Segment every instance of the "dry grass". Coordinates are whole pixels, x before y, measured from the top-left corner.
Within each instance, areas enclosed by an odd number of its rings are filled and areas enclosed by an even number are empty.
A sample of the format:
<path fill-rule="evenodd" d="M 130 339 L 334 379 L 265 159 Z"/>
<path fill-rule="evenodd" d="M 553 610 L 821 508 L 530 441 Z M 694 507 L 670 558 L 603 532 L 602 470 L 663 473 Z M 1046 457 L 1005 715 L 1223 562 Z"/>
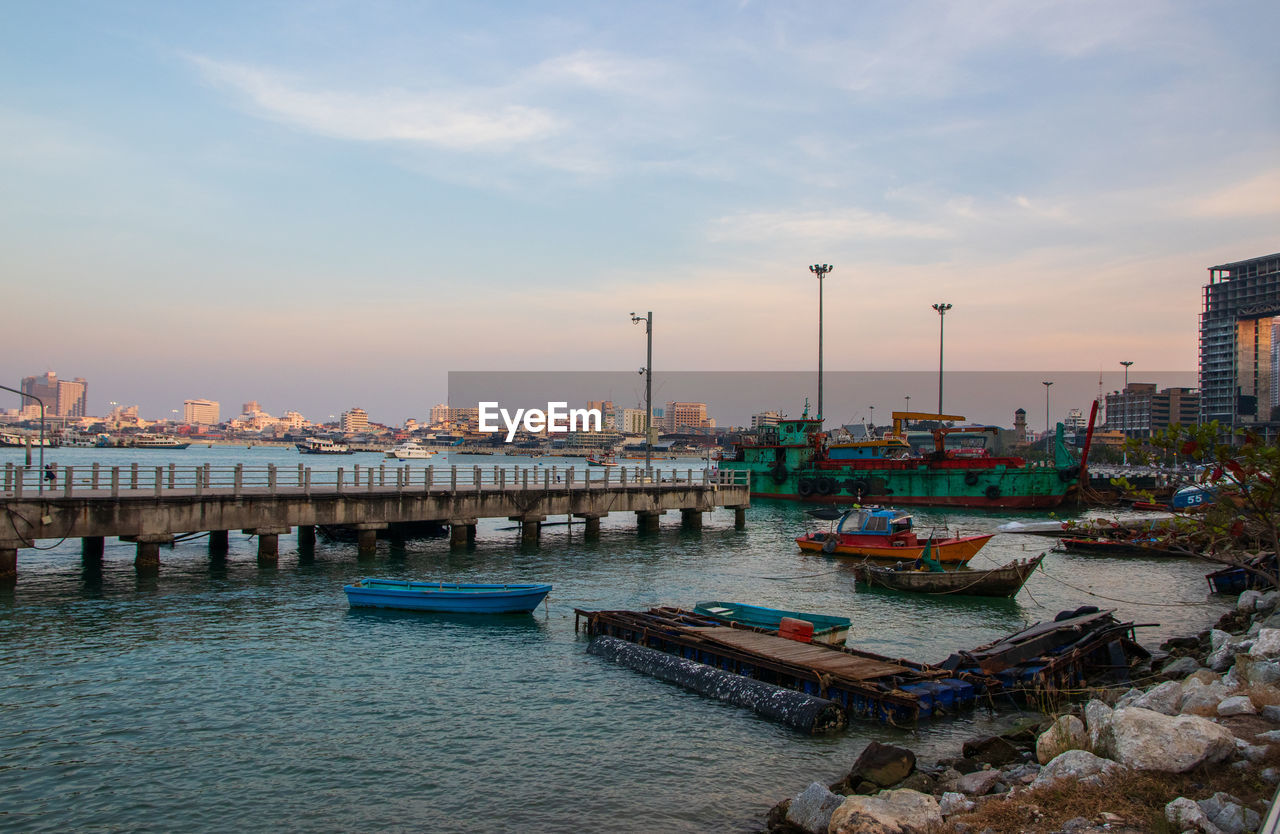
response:
<path fill-rule="evenodd" d="M 939 831 L 953 831 L 953 823 L 965 823 L 975 832 L 989 827 L 999 834 L 1022 832 L 1042 834 L 1059 830 L 1065 821 L 1078 817 L 1096 820 L 1104 811 L 1117 815 L 1133 828 L 1162 834 L 1171 830 L 1164 816 L 1164 805 L 1180 796 L 1204 800 L 1219 790 L 1229 793 L 1249 804 L 1272 797 L 1275 788 L 1259 779 L 1260 769 L 1276 762 L 1272 761 L 1258 765 L 1243 773 L 1220 766 L 1200 769 L 1189 774 L 1163 774 L 1147 772 L 1131 772 L 1115 776 L 1097 785 L 1083 785 L 1074 781 L 1063 780 L 1052 785 L 1021 791 L 1010 799 L 992 798 L 971 813 L 952 816 Z"/>

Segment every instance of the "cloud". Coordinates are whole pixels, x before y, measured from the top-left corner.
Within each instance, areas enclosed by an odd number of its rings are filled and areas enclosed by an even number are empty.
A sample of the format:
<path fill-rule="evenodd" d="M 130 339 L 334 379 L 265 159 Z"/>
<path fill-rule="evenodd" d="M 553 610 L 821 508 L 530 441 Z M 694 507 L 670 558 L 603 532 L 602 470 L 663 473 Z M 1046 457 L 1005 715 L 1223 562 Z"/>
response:
<path fill-rule="evenodd" d="M 710 239 L 717 242 L 748 240 L 755 241 L 774 239 L 798 239 L 806 242 L 857 239 L 912 238 L 919 239 L 945 239 L 953 237 L 952 231 L 942 226 L 897 218 L 886 214 L 870 212 L 859 208 L 846 208 L 827 211 L 742 213 L 714 219 L 711 224 Z"/>
<path fill-rule="evenodd" d="M 1280 168 L 1273 168 L 1189 202 L 1185 208 L 1191 216 L 1206 217 L 1254 217 L 1280 214 Z"/>
<path fill-rule="evenodd" d="M 563 130 L 560 120 L 543 108 L 501 102 L 502 92 L 479 89 L 460 92 L 433 92 L 396 89 L 371 93 L 307 88 L 283 74 L 265 69 L 193 56 L 192 60 L 211 83 L 242 95 L 261 115 L 324 135 L 351 140 L 373 142 L 404 142 L 453 150 L 499 150 L 547 138 Z"/>

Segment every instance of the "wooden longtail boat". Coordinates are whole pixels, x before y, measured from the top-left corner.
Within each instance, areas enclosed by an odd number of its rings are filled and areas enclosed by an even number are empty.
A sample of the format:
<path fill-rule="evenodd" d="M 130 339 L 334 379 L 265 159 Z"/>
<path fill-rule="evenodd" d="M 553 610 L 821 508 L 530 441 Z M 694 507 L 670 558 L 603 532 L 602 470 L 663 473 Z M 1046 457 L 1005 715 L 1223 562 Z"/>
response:
<path fill-rule="evenodd" d="M 813 625 L 812 640 L 833 645 L 844 645 L 851 625 L 851 620 L 845 617 L 792 611 L 733 602 L 713 601 L 697 602 L 694 609 L 695 613 L 723 621 L 736 623 L 778 631 L 784 618 L 806 621 Z"/>
<path fill-rule="evenodd" d="M 437 612 L 466 613 L 527 613 L 537 607 L 552 589 L 552 585 L 543 583 L 502 584 L 425 582 L 364 578 L 351 585 L 344 586 L 351 607 L 375 607 Z"/>
<path fill-rule="evenodd" d="M 854 566 L 855 579 L 869 586 L 909 592 L 943 595 L 968 595 L 1009 598 L 1015 596 L 1045 556 L 1041 554 L 1033 558 L 1015 561 L 1001 567 L 988 570 L 968 569 L 948 571 L 896 570 L 891 567 L 866 564 Z"/>
<path fill-rule="evenodd" d="M 852 556 L 883 561 L 913 561 L 920 558 L 930 541 L 933 555 L 940 563 L 958 565 L 966 564 L 994 535 L 983 535 L 943 538 L 920 539 L 912 528 L 912 517 L 903 511 L 873 507 L 858 507 L 843 513 L 834 531 L 819 531 L 800 536 L 795 540 L 801 550 L 832 555 Z M 819 514 L 823 511 L 811 511 L 814 516 Z"/>
<path fill-rule="evenodd" d="M 1059 539 L 1059 547 L 1070 552 L 1117 556 L 1185 557 L 1192 556 L 1190 554 L 1169 550 L 1160 546 L 1160 540 L 1154 538 L 1132 539 L 1128 540 L 1099 538 L 1076 538 L 1067 537 Z"/>

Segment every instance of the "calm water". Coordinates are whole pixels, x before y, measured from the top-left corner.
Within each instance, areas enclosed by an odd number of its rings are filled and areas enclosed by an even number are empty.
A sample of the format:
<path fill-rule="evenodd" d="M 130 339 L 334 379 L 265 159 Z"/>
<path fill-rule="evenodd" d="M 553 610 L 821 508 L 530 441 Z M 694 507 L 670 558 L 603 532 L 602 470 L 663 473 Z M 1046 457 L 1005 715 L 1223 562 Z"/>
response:
<path fill-rule="evenodd" d="M 962 739 L 1008 723 L 1009 713 L 926 723 L 910 733 L 859 722 L 835 737 L 811 738 L 590 656 L 574 627 L 573 608 L 636 608 L 722 598 L 851 616 L 852 643 L 873 651 L 931 662 L 1084 603 L 1117 608 L 1120 617 L 1162 625 L 1139 633 L 1146 644 L 1204 628 L 1227 607 L 1207 595 L 1204 564 L 1179 560 L 1119 560 L 1052 553 L 1015 602 L 857 593 L 845 563 L 798 552 L 791 538 L 814 523 L 789 503 L 758 503 L 749 511 L 747 530 L 734 531 L 731 511 L 708 515 L 702 533 L 680 532 L 678 514 L 668 514 L 658 535 L 637 537 L 630 515 L 605 519 L 599 541 L 582 542 L 581 527 L 547 526 L 540 546 L 521 548 L 507 521 L 481 522 L 476 549 L 450 552 L 446 540 L 415 541 L 397 549 L 381 541 L 376 559 L 356 564 L 354 545 L 317 543 L 314 562 L 299 562 L 294 536 L 282 536 L 279 567 L 259 569 L 254 539 L 232 532 L 229 558 L 211 564 L 203 539 L 161 550 L 161 575 L 140 580 L 133 571 L 134 546 L 109 540 L 101 576 L 83 574 L 77 540 L 19 552 L 19 585 L 0 593 L 0 828 L 28 830 L 328 830 L 546 831 L 603 828 L 619 832 L 757 830 L 768 807 L 814 780 L 830 781 L 845 771 L 869 738 L 905 744 L 924 754 L 950 755 Z M 361 576 L 554 582 L 548 605 L 534 615 L 478 618 L 351 611 L 340 585 Z M 192 448 L 182 451 L 48 450 L 45 457 L 62 463 L 298 464 L 292 449 Z M 1048 540 L 1001 534 L 973 562 L 990 565 L 1040 550 Z M 1013 516 L 920 511 L 917 522 L 985 532 Z M 516 459 L 465 457 L 465 465 L 511 464 Z M 20 450 L 0 450 L 0 463 L 22 460 Z M 377 464 L 377 455 L 359 455 L 342 461 Z M 1092 599 L 1083 588 L 1121 601 Z"/>

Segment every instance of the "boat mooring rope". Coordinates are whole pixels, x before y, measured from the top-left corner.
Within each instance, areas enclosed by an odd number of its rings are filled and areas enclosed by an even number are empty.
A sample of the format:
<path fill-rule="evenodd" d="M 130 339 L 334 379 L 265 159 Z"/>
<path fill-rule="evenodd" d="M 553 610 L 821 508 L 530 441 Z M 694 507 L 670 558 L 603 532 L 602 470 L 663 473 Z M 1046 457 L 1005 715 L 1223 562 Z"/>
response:
<path fill-rule="evenodd" d="M 1116 598 L 1103 595 L 1091 590 L 1079 587 L 1047 573 L 1042 564 L 1040 568 L 1043 574 L 1054 581 L 1087 595 L 1112 602 L 1130 605 L 1157 607 L 1180 607 L 1192 605 L 1207 606 L 1220 604 L 1209 601 L 1185 601 L 1169 603 L 1145 602 Z"/>

